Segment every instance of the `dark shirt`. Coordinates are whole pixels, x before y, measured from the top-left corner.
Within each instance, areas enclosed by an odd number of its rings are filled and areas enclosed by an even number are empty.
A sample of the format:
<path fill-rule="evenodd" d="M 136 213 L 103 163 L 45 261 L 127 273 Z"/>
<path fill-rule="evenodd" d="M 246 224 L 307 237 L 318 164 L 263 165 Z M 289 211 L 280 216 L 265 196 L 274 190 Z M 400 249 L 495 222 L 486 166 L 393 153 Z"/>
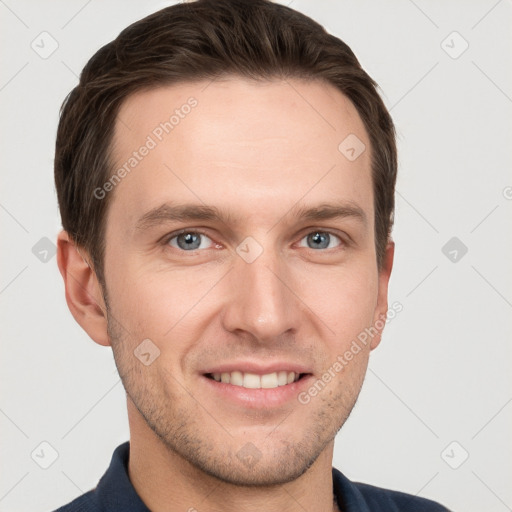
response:
<path fill-rule="evenodd" d="M 95 488 L 53 512 L 150 512 L 136 492 L 129 479 L 128 474 L 129 440 L 115 448 L 109 467 Z M 380 488 L 361 483 L 351 482 L 339 470 L 332 468 L 334 492 L 338 501 L 339 509 L 344 512 L 448 512 L 446 508 L 430 500 L 395 491 Z"/>

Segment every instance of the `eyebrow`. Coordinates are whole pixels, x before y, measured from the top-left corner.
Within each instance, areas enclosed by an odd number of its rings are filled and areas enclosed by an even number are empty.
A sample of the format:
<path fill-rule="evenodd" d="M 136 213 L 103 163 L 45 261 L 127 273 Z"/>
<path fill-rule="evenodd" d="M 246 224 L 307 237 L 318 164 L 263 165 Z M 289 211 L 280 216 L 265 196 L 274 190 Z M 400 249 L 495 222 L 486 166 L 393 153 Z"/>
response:
<path fill-rule="evenodd" d="M 196 204 L 174 204 L 166 203 L 143 214 L 136 223 L 136 230 L 146 230 L 168 221 L 185 221 L 208 220 L 233 225 L 240 221 L 240 218 L 225 210 L 212 206 Z M 327 220 L 339 218 L 352 218 L 361 223 L 366 227 L 368 220 L 364 210 L 356 204 L 351 202 L 325 203 L 311 207 L 303 206 L 295 206 L 280 219 L 287 215 L 295 219 L 304 221 Z"/>

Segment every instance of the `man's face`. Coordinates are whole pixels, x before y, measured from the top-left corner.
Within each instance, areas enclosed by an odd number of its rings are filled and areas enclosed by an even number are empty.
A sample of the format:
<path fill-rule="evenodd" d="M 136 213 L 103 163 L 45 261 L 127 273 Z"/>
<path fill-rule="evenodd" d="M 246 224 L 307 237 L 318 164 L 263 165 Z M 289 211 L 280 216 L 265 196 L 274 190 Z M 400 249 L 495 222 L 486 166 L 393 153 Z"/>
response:
<path fill-rule="evenodd" d="M 109 309 L 109 332 L 116 362 L 127 392 L 131 427 L 146 436 L 158 436 L 166 447 L 209 474 L 233 483 L 254 485 L 287 482 L 301 475 L 323 451 L 331 449 L 333 438 L 350 413 L 362 385 L 370 351 L 378 342 L 378 335 L 337 372 L 332 367 L 362 331 L 371 326 L 386 310 L 387 277 L 377 271 L 374 238 L 374 213 L 368 137 L 355 107 L 336 89 L 320 82 L 282 81 L 256 83 L 236 78 L 220 81 L 183 84 L 142 92 L 128 98 L 119 112 L 114 141 L 115 170 L 132 160 L 125 177 L 115 186 L 106 226 L 105 275 Z M 352 133 L 368 148 L 357 159 L 348 159 L 337 147 Z M 341 209 L 341 216 L 303 215 L 305 211 L 318 212 L 328 206 Z M 322 387 L 317 382 L 330 367 L 333 378 Z M 187 216 L 194 208 L 203 208 L 203 215 Z M 205 215 L 206 208 L 217 212 L 220 218 Z M 186 205 L 191 207 L 178 216 L 172 213 Z M 317 392 L 308 392 L 317 383 Z"/>

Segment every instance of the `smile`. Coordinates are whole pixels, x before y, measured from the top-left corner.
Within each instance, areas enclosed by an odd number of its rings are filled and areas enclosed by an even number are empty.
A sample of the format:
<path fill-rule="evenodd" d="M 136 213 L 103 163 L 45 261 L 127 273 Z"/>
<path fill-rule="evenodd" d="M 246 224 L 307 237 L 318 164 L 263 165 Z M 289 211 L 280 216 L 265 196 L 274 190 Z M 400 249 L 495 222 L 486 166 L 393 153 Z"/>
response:
<path fill-rule="evenodd" d="M 261 375 L 254 373 L 238 371 L 226 372 L 216 372 L 205 375 L 218 382 L 243 387 L 249 389 L 269 389 L 288 385 L 299 380 L 303 374 L 298 373 L 291 371 L 289 372 L 284 370 Z"/>

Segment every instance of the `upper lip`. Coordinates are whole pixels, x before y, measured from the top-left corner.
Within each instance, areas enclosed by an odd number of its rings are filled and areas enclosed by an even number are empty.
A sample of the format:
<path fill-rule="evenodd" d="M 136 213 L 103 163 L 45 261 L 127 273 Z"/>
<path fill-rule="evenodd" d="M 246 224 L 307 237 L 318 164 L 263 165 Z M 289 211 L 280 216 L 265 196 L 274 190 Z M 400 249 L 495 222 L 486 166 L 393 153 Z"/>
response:
<path fill-rule="evenodd" d="M 311 369 L 307 366 L 299 363 L 295 363 L 287 361 L 275 361 L 271 363 L 265 363 L 254 361 L 240 361 L 236 362 L 230 362 L 218 364 L 210 367 L 202 374 L 225 373 L 230 373 L 235 371 L 239 371 L 245 373 L 250 373 L 262 375 L 268 374 L 281 371 L 294 372 L 297 374 L 311 373 Z"/>

